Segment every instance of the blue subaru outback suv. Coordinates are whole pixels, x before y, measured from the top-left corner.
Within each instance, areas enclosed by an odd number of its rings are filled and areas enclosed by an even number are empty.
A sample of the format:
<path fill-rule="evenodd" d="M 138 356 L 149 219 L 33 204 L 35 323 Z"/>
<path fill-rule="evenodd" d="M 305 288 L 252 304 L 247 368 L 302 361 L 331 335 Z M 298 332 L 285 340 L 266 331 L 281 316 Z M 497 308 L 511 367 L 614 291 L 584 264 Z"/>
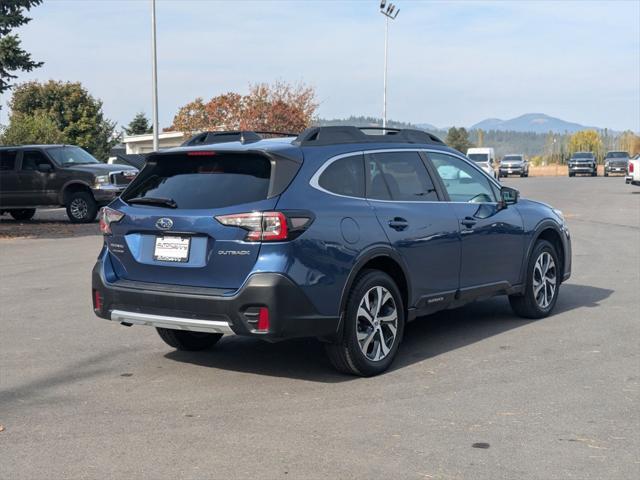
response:
<path fill-rule="evenodd" d="M 364 130 L 354 127 L 316 127 L 293 137 L 264 139 L 253 132 L 210 134 L 191 145 L 150 154 L 145 167 L 120 197 L 102 210 L 100 224 L 105 241 L 92 275 L 94 312 L 100 317 L 127 325 L 153 325 L 167 345 L 184 351 L 210 348 L 225 334 L 245 335 L 271 341 L 300 337 L 316 337 L 323 341 L 332 364 L 341 371 L 367 377 L 387 370 L 399 350 L 406 323 L 427 314 L 496 295 L 508 295 L 515 314 L 537 319 L 552 313 L 561 285 L 571 272 L 570 236 L 561 212 L 539 202 L 520 199 L 517 191 L 501 185 L 461 154 L 428 133 L 414 130 Z"/>

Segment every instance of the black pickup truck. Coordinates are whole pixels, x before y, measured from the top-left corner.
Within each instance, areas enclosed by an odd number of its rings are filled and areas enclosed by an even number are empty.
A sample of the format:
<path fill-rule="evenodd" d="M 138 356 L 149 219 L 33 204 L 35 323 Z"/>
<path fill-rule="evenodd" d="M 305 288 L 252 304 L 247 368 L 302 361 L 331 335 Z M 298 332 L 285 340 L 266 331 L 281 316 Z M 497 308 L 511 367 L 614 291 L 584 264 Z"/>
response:
<path fill-rule="evenodd" d="M 67 145 L 26 145 L 22 146 L 0 146 L 0 214 L 7 212 L 16 220 L 30 220 L 38 208 L 65 207 L 70 221 L 76 223 L 86 223 L 95 220 L 100 205 L 105 205 L 118 196 L 137 174 L 138 170 L 132 167 L 120 165 L 110 165 L 100 162 L 80 147 Z"/>

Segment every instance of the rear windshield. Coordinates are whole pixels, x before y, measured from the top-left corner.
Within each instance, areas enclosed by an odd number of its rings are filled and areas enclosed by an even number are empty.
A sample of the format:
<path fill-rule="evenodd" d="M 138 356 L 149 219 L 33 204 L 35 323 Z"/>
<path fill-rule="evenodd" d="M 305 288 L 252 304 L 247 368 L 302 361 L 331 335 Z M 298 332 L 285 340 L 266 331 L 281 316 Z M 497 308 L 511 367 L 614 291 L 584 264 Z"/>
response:
<path fill-rule="evenodd" d="M 244 154 L 227 154 L 208 156 L 187 156 L 183 154 L 158 159 L 158 164 L 147 170 L 123 197 L 126 202 L 136 198 L 159 199 L 169 200 L 175 204 L 176 208 L 189 209 L 212 209 L 253 202 L 266 199 L 268 194 L 271 169 L 270 161 L 261 155 Z"/>
<path fill-rule="evenodd" d="M 478 163 L 479 162 L 488 162 L 488 154 L 472 153 L 467 155 L 471 160 Z"/>
<path fill-rule="evenodd" d="M 607 152 L 606 158 L 622 158 L 626 159 L 629 156 L 627 152 L 609 152 L 608 154 Z"/>

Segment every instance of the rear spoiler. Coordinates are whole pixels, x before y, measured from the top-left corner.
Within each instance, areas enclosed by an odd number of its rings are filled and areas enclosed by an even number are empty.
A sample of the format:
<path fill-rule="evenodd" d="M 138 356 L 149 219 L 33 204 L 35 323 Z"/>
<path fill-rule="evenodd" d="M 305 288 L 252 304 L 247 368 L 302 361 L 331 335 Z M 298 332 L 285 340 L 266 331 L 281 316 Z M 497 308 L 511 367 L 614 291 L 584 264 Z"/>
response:
<path fill-rule="evenodd" d="M 231 142 L 239 142 L 244 144 L 257 142 L 266 138 L 279 137 L 297 137 L 297 133 L 280 132 L 270 131 L 240 131 L 208 131 L 197 134 L 181 144 L 181 146 L 193 146 L 208 145 Z"/>

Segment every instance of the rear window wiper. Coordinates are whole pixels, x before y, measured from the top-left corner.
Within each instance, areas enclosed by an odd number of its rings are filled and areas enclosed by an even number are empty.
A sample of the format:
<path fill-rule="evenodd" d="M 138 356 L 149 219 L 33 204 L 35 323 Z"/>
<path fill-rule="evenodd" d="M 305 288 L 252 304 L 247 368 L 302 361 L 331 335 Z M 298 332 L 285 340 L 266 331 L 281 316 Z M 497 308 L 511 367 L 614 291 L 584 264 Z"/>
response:
<path fill-rule="evenodd" d="M 172 199 L 168 198 L 152 197 L 138 197 L 131 199 L 125 201 L 131 204 L 137 204 L 152 205 L 163 206 L 174 209 L 178 207 L 177 203 Z"/>

